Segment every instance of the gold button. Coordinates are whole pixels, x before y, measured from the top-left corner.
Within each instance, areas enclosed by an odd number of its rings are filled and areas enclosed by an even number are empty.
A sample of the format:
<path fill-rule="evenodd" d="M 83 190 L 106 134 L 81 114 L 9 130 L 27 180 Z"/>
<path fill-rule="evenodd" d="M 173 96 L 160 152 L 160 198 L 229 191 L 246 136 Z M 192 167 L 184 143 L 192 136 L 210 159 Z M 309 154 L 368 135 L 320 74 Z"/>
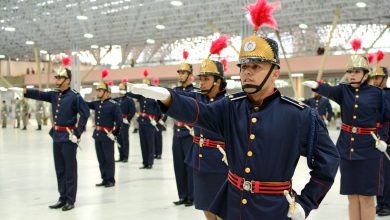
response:
<path fill-rule="evenodd" d="M 350 151 L 353 152 L 354 152 L 354 149 L 352 147 Z"/>
<path fill-rule="evenodd" d="M 213 102 L 215 100 L 212 98 L 211 97 L 210 102 Z"/>
<path fill-rule="evenodd" d="M 252 123 L 256 123 L 257 122 L 257 118 L 253 118 L 251 119 Z"/>
<path fill-rule="evenodd" d="M 100 119 L 100 117 L 96 117 L 99 119 Z"/>
<path fill-rule="evenodd" d="M 357 88 L 354 90 L 357 92 L 360 90 Z"/>
<path fill-rule="evenodd" d="M 353 117 L 353 119 L 356 119 L 357 118 L 355 114 Z"/>
<path fill-rule="evenodd" d="M 95 123 L 98 125 L 99 125 L 99 122 Z"/>
<path fill-rule="evenodd" d="M 146 101 L 143 102 L 146 103 Z"/>
<path fill-rule="evenodd" d="M 358 99 L 359 97 L 359 95 L 356 95 L 355 98 Z"/>
<path fill-rule="evenodd" d="M 248 158 L 249 157 L 253 156 L 253 152 L 252 151 L 248 151 L 247 154 Z"/>
<path fill-rule="evenodd" d="M 251 140 L 255 139 L 255 135 L 253 134 L 251 134 L 250 137 Z"/>
<path fill-rule="evenodd" d="M 246 199 L 242 199 L 242 204 L 245 204 L 243 205 L 247 204 L 247 200 Z"/>
<path fill-rule="evenodd" d="M 59 104 L 56 106 L 59 107 L 61 105 Z"/>
<path fill-rule="evenodd" d="M 352 137 L 351 140 L 352 141 L 356 140 Z"/>
<path fill-rule="evenodd" d="M 100 114 L 100 111 L 98 111 L 98 114 Z"/>
<path fill-rule="evenodd" d="M 353 106 L 356 108 L 358 108 L 358 105 L 356 104 Z"/>
<path fill-rule="evenodd" d="M 250 173 L 250 168 L 248 167 L 246 168 L 245 169 L 245 173 Z"/>
<path fill-rule="evenodd" d="M 100 104 L 99 108 L 103 107 L 101 106 Z"/>
<path fill-rule="evenodd" d="M 177 129 L 177 132 L 181 131 L 179 130 L 181 129 Z"/>
<path fill-rule="evenodd" d="M 57 112 L 59 112 L 58 108 L 56 111 Z"/>
<path fill-rule="evenodd" d="M 255 106 L 257 107 L 254 107 L 254 111 L 257 111 L 255 112 L 259 111 L 259 107 Z"/>
<path fill-rule="evenodd" d="M 57 118 L 57 116 L 54 117 Z"/>
<path fill-rule="evenodd" d="M 204 156 L 201 154 L 198 155 L 200 159 L 201 158 Z"/>

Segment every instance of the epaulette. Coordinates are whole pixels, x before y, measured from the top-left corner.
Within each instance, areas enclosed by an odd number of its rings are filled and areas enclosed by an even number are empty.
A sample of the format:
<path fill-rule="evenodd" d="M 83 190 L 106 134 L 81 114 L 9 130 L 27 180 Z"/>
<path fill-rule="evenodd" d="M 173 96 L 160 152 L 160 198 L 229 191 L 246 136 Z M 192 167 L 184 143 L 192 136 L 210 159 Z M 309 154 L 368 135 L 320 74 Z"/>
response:
<path fill-rule="evenodd" d="M 114 104 L 118 104 L 118 102 L 112 99 L 109 100 L 109 101 Z"/>
<path fill-rule="evenodd" d="M 285 101 L 286 101 L 286 102 L 291 104 L 301 109 L 303 109 L 309 106 L 307 106 L 307 105 L 302 102 L 296 100 L 286 96 L 284 96 L 282 94 L 281 99 Z"/>
<path fill-rule="evenodd" d="M 76 94 L 78 94 L 78 92 L 76 90 L 72 89 L 70 90 Z"/>
<path fill-rule="evenodd" d="M 189 92 L 197 93 L 201 94 L 201 90 L 196 88 L 197 89 L 193 89 Z"/>
<path fill-rule="evenodd" d="M 226 95 L 231 101 L 238 100 L 244 98 L 248 97 L 247 96 L 247 93 L 245 92 L 238 92 L 236 93 L 230 94 L 226 94 Z"/>

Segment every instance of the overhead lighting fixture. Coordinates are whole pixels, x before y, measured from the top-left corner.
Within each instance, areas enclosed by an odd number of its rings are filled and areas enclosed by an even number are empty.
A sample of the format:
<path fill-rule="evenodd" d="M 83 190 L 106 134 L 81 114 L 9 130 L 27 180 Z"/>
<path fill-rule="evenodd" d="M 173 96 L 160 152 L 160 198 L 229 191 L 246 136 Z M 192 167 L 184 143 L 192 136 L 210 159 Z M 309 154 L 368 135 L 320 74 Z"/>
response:
<path fill-rule="evenodd" d="M 85 39 L 86 38 L 90 38 L 88 39 L 93 38 L 93 34 L 88 33 L 84 34 Z"/>
<path fill-rule="evenodd" d="M 171 1 L 170 4 L 174 6 L 181 6 L 184 4 L 180 1 Z"/>
<path fill-rule="evenodd" d="M 88 17 L 83 15 L 79 15 L 75 17 L 79 20 L 87 20 L 88 18 Z"/>
<path fill-rule="evenodd" d="M 5 55 L 0 55 L 0 59 L 4 59 L 5 57 Z"/>
<path fill-rule="evenodd" d="M 160 30 L 166 29 L 165 28 L 165 26 L 163 25 L 158 24 L 157 26 L 156 24 L 156 28 Z"/>
<path fill-rule="evenodd" d="M 364 2 L 357 2 L 356 5 L 357 7 L 362 8 L 366 7 L 368 5 Z"/>
<path fill-rule="evenodd" d="M 34 41 L 26 41 L 25 44 L 30 45 L 34 45 Z"/>
<path fill-rule="evenodd" d="M 14 32 L 16 29 L 13 27 L 5 27 L 4 30 L 10 32 Z"/>
<path fill-rule="evenodd" d="M 299 24 L 299 28 L 303 29 L 307 29 L 308 27 L 308 25 L 303 23 L 301 24 Z"/>
<path fill-rule="evenodd" d="M 99 8 L 96 6 L 92 6 L 91 9 L 93 10 L 97 10 Z"/>
<path fill-rule="evenodd" d="M 156 41 L 152 39 L 148 39 L 145 41 L 149 44 L 154 44 L 155 42 Z"/>
<path fill-rule="evenodd" d="M 138 5 L 141 7 L 144 5 L 142 3 Z"/>
<path fill-rule="evenodd" d="M 91 45 L 91 48 L 94 49 L 98 49 L 100 47 L 97 45 Z"/>
<path fill-rule="evenodd" d="M 47 51 L 45 50 L 40 50 L 40 53 L 43 54 L 47 54 Z"/>
<path fill-rule="evenodd" d="M 4 20 L 0 20 L 0 23 L 4 23 L 6 21 Z"/>
<path fill-rule="evenodd" d="M 291 77 L 302 77 L 305 75 L 302 73 L 293 73 L 292 72 Z"/>

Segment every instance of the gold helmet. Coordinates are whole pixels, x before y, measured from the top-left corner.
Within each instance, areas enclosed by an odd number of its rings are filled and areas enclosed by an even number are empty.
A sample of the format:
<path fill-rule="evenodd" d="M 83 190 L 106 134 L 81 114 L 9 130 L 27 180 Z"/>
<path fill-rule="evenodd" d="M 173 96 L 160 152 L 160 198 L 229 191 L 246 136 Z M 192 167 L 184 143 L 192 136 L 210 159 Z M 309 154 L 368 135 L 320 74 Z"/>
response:
<path fill-rule="evenodd" d="M 110 92 L 111 90 L 109 86 L 104 80 L 104 78 L 105 78 L 109 75 L 109 71 L 108 70 L 104 68 L 101 73 L 101 78 L 102 78 L 97 87 L 96 90 L 104 90 Z"/>
<path fill-rule="evenodd" d="M 62 64 L 60 68 L 56 70 L 56 73 L 55 78 L 64 78 L 72 80 L 71 79 L 71 71 L 67 68 L 70 64 L 71 62 L 71 58 L 69 57 L 63 57 L 62 60 Z"/>
<path fill-rule="evenodd" d="M 274 10 L 280 8 L 280 2 L 277 2 L 268 4 L 266 0 L 258 0 L 253 4 L 248 3 L 246 7 L 249 13 L 251 23 L 254 27 L 253 35 L 245 38 L 242 43 L 239 55 L 239 59 L 238 64 L 239 68 L 242 64 L 257 62 L 267 62 L 275 65 L 280 68 L 280 63 L 278 51 L 278 46 L 277 42 L 269 38 L 260 36 L 257 35 L 257 32 L 262 25 L 267 25 L 276 30 L 278 25 L 272 15 Z"/>
<path fill-rule="evenodd" d="M 347 71 L 351 71 L 355 69 L 363 69 L 366 73 L 370 72 L 370 69 L 368 59 L 364 56 L 356 54 L 357 52 L 361 47 L 361 40 L 359 39 L 355 39 L 351 41 L 351 45 L 353 49 L 355 52 L 355 54 L 350 57 L 347 63 Z"/>
<path fill-rule="evenodd" d="M 379 76 L 388 77 L 388 73 L 387 68 L 380 66 L 380 61 L 383 60 L 384 56 L 384 54 L 381 50 L 378 50 L 377 54 L 376 52 L 376 66 L 370 74 L 370 78 L 371 77 Z"/>
<path fill-rule="evenodd" d="M 189 54 L 188 51 L 183 51 L 183 61 L 180 65 L 178 70 L 177 71 L 177 72 L 182 71 L 186 71 L 190 73 L 191 74 L 193 73 L 193 69 L 192 65 L 186 62 Z"/>

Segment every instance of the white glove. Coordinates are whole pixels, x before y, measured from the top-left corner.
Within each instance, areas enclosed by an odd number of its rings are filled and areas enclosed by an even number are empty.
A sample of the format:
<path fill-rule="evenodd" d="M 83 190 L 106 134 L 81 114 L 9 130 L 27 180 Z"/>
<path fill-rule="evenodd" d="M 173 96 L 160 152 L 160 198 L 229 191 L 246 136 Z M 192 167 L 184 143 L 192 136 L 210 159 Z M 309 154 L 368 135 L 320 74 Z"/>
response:
<path fill-rule="evenodd" d="M 138 112 L 135 113 L 136 118 L 140 118 L 138 117 L 140 116 Z"/>
<path fill-rule="evenodd" d="M 113 132 L 108 132 L 108 130 L 104 129 L 104 131 L 105 131 L 107 136 L 110 140 L 115 141 L 115 136 L 111 133 Z"/>
<path fill-rule="evenodd" d="M 386 152 L 387 148 L 387 146 L 386 142 L 382 141 L 384 140 L 379 140 L 376 145 L 376 147 L 379 151 L 384 152 Z"/>
<path fill-rule="evenodd" d="M 76 135 L 75 136 L 69 128 L 65 129 L 67 130 L 69 138 L 70 141 L 76 144 L 78 144 L 79 141 Z"/>
<path fill-rule="evenodd" d="M 313 89 L 317 89 L 319 85 L 318 82 L 314 81 L 306 81 L 302 83 L 303 85 Z"/>
<path fill-rule="evenodd" d="M 165 122 L 163 120 L 159 120 L 158 123 L 164 127 L 165 127 Z"/>
<path fill-rule="evenodd" d="M 17 87 L 12 87 L 8 88 L 10 91 L 19 92 L 23 93 L 25 90 L 25 89 Z"/>
<path fill-rule="evenodd" d="M 287 200 L 289 204 L 289 209 L 287 215 L 287 217 L 291 218 L 293 220 L 304 220 L 305 218 L 305 212 L 300 204 L 295 202 L 295 199 L 291 197 L 287 190 L 284 193 Z"/>
<path fill-rule="evenodd" d="M 129 122 L 127 118 L 123 118 L 123 123 L 125 124 L 129 124 Z"/>
<path fill-rule="evenodd" d="M 129 89 L 132 93 L 141 95 L 147 98 L 159 100 L 163 101 L 166 100 L 170 97 L 170 94 L 168 90 L 167 89 L 162 87 L 148 86 L 144 84 L 132 84 L 128 83 Z"/>
<path fill-rule="evenodd" d="M 189 131 L 189 134 L 192 136 L 196 135 L 194 133 L 194 129 L 192 127 Z"/>
<path fill-rule="evenodd" d="M 157 125 L 157 123 L 154 119 L 150 118 L 151 125 L 152 124 L 155 128 Z"/>
<path fill-rule="evenodd" d="M 324 117 L 324 122 L 326 125 L 327 127 L 329 125 L 329 121 L 325 118 Z"/>

